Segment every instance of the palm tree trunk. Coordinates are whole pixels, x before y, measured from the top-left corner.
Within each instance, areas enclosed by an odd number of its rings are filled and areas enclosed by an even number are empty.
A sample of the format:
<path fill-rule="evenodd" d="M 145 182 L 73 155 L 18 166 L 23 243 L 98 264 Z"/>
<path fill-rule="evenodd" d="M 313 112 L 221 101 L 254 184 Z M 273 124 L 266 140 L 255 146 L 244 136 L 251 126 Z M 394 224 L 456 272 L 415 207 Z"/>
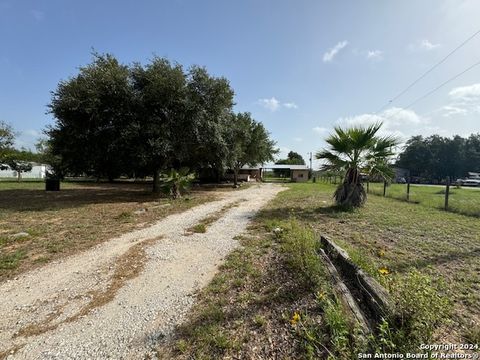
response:
<path fill-rule="evenodd" d="M 237 187 L 238 183 L 238 169 L 236 166 L 234 169 L 234 187 Z"/>

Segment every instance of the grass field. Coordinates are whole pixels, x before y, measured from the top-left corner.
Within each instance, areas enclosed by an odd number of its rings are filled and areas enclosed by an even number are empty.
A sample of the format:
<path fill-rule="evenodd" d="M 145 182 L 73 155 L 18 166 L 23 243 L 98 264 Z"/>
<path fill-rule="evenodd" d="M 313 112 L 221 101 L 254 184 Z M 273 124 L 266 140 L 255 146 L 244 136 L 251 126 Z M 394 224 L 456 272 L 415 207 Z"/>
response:
<path fill-rule="evenodd" d="M 474 188 L 458 188 L 455 186 L 450 186 L 449 206 L 448 211 L 454 212 L 466 215 L 480 217 L 480 189 Z M 409 201 L 424 206 L 440 209 L 444 209 L 445 197 L 445 186 L 431 186 L 415 185 L 411 184 Z M 407 184 L 393 184 L 387 187 L 386 196 L 401 200 L 406 200 Z M 383 195 L 383 183 L 369 183 L 370 193 L 377 195 Z"/>
<path fill-rule="evenodd" d="M 351 359 L 361 346 L 355 341 L 354 330 L 348 326 L 345 316 L 328 297 L 330 283 L 318 261 L 314 261 L 308 249 L 312 248 L 310 231 L 318 238 L 321 233 L 328 236 L 347 250 L 354 261 L 388 288 L 399 310 L 412 316 L 415 321 L 403 336 L 396 339 L 402 346 L 417 350 L 419 342 L 436 343 L 480 342 L 480 222 L 477 218 L 443 211 L 431 206 L 424 206 L 371 195 L 364 209 L 343 212 L 331 205 L 334 185 L 317 183 L 287 184 L 289 190 L 281 193 L 257 216 L 249 233 L 240 239 L 243 246 L 228 257 L 225 264 L 209 286 L 201 292 L 190 316 L 190 320 L 180 329 L 174 344 L 167 344 L 160 352 L 184 358 L 234 358 L 239 356 L 267 358 L 314 358 Z M 285 236 L 278 236 L 271 230 L 281 228 Z M 305 279 L 316 279 L 313 284 L 305 285 Z M 382 347 L 390 341 L 388 336 L 382 340 Z"/>
<path fill-rule="evenodd" d="M 284 206 L 271 215 L 277 218 L 285 218 L 292 214 L 300 220 L 311 226 L 319 233 L 327 235 L 350 251 L 353 258 L 371 274 L 383 280 L 378 271 L 383 266 L 390 270 L 390 277 L 404 276 L 412 270 L 416 270 L 446 282 L 449 290 L 449 295 L 455 303 L 454 318 L 458 325 L 463 325 L 465 330 L 471 320 L 480 326 L 480 222 L 477 218 L 443 211 L 426 204 L 411 204 L 377 196 L 370 196 L 364 208 L 350 212 L 342 212 L 331 206 L 331 198 L 335 186 L 323 184 L 291 184 L 290 191 L 280 194 L 283 199 Z M 476 190 L 455 190 L 466 198 L 475 198 Z M 432 194 L 439 189 L 422 186 L 423 194 Z M 477 202 L 471 199 L 471 206 L 480 207 L 480 197 Z"/>
<path fill-rule="evenodd" d="M 214 192 L 203 190 L 193 191 L 182 199 L 175 201 L 152 194 L 149 185 L 131 184 L 62 183 L 60 192 L 44 192 L 45 183 L 41 182 L 9 182 L 1 181 L 0 186 L 0 280 L 4 279 L 34 267 L 88 248 L 94 245 L 131 230 L 143 227 L 172 213 L 182 211 L 203 202 L 215 199 Z"/>

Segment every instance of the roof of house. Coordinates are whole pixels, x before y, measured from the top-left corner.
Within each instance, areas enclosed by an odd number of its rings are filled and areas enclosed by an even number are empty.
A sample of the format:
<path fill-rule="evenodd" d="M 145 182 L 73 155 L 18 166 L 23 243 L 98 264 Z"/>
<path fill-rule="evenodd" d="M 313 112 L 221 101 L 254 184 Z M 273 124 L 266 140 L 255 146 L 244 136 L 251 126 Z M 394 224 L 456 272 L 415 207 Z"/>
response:
<path fill-rule="evenodd" d="M 264 169 L 280 169 L 299 170 L 309 170 L 309 167 L 305 165 L 299 165 L 281 164 L 272 164 L 274 165 L 263 166 Z"/>
<path fill-rule="evenodd" d="M 244 165 L 241 169 L 246 170 L 250 170 L 269 169 L 267 170 L 275 169 L 279 169 L 300 170 L 310 170 L 310 168 L 306 165 L 300 165 L 280 164 L 259 164 L 255 166 Z"/>

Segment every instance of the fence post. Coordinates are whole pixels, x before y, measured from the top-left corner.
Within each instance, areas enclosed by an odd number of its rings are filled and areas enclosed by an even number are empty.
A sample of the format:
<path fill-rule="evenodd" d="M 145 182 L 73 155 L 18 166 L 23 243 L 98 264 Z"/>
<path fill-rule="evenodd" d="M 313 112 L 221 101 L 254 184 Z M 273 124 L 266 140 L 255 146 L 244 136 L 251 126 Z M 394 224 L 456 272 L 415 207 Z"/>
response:
<path fill-rule="evenodd" d="M 387 182 L 388 181 L 384 180 L 383 193 L 383 197 L 387 196 L 386 195 L 386 192 Z"/>
<path fill-rule="evenodd" d="M 406 199 L 408 203 L 410 199 L 410 177 L 408 177 L 407 180 L 407 192 Z"/>
<path fill-rule="evenodd" d="M 450 178 L 448 175 L 446 178 L 446 182 L 445 199 L 445 209 L 446 211 L 448 210 L 449 196 L 450 182 Z"/>

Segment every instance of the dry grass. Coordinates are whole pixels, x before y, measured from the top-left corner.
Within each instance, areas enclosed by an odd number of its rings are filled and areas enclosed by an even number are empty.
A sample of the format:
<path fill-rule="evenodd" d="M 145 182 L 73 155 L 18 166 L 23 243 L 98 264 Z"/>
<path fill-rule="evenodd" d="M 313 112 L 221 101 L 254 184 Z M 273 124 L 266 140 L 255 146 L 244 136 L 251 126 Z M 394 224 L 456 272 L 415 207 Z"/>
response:
<path fill-rule="evenodd" d="M 174 201 L 151 193 L 149 185 L 135 184 L 126 184 L 62 183 L 62 190 L 58 192 L 44 192 L 44 183 L 5 183 L 0 182 L 0 281 L 55 259 L 61 258 L 89 248 L 97 244 L 129 231 L 144 227 L 173 213 L 183 211 L 193 206 L 215 199 L 218 194 L 216 190 L 194 190 L 184 198 Z M 29 233 L 24 237 L 15 237 L 14 235 L 22 232 Z"/>

